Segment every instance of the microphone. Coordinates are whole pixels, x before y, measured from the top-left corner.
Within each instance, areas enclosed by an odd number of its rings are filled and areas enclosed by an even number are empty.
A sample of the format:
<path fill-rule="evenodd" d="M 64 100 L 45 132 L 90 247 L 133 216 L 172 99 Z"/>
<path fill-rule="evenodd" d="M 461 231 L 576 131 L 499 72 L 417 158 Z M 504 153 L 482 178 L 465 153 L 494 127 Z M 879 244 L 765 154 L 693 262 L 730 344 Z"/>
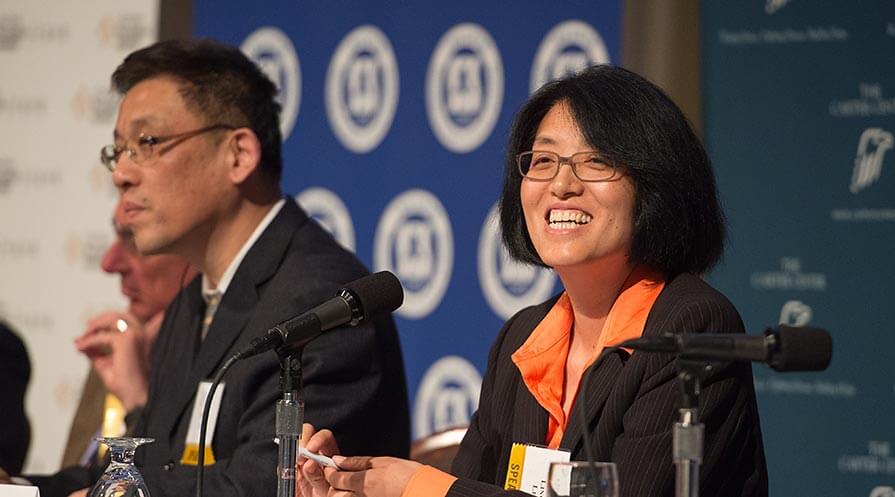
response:
<path fill-rule="evenodd" d="M 324 332 L 342 325 L 355 326 L 362 322 L 396 310 L 402 305 L 404 296 L 401 284 L 395 275 L 386 270 L 360 278 L 347 284 L 337 292 L 335 296 L 310 310 L 273 326 L 263 336 L 256 338 L 236 354 L 240 360 L 269 350 L 287 347 L 294 349 L 302 347 Z"/>
<path fill-rule="evenodd" d="M 753 336 L 734 334 L 692 334 L 686 335 L 672 334 L 628 340 L 618 347 L 653 352 L 673 353 L 684 359 L 692 359 L 726 361 L 752 361 L 765 363 L 775 370 L 780 372 L 795 371 L 822 371 L 828 367 L 832 354 L 832 339 L 830 334 L 823 329 L 804 327 L 793 327 L 782 325 L 777 329 L 768 329 L 763 336 Z"/>

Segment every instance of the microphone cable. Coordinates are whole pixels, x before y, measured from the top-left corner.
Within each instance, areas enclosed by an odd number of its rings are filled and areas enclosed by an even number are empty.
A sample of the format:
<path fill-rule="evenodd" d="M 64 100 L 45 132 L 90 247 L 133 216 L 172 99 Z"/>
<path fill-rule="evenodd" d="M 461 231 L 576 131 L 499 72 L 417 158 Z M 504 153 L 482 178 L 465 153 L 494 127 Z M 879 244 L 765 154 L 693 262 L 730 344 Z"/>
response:
<path fill-rule="evenodd" d="M 228 358 L 218 371 L 214 377 L 204 402 L 200 425 L 200 429 L 198 449 L 197 470 L 196 497 L 202 497 L 203 493 L 203 486 L 205 455 L 206 433 L 210 407 L 216 390 L 219 384 L 231 366 L 242 358 L 241 353 L 237 352 Z"/>
<path fill-rule="evenodd" d="M 597 369 L 604 359 L 613 352 L 622 351 L 618 346 L 605 347 L 592 365 L 585 370 L 579 386 L 579 393 L 583 393 L 585 400 L 585 405 L 579 408 L 580 415 L 578 417 L 584 445 L 585 455 L 591 475 L 595 484 L 600 481 L 596 469 L 597 462 L 595 453 L 591 444 L 588 422 L 586 418 L 586 400 L 589 378 L 592 372 Z"/>

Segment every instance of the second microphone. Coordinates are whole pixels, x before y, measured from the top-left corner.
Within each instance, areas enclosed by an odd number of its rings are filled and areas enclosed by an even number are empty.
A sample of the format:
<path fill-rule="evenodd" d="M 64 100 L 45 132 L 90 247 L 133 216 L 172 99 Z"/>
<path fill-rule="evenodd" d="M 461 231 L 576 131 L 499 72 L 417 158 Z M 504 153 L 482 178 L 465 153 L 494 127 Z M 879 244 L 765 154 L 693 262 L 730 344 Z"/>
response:
<path fill-rule="evenodd" d="M 290 349 L 299 349 L 324 332 L 343 325 L 355 326 L 364 321 L 392 312 L 403 304 L 403 289 L 400 282 L 395 275 L 387 271 L 381 271 L 364 277 L 349 283 L 336 292 L 335 296 L 310 310 L 271 327 L 266 334 L 255 339 L 244 348 L 237 353 L 240 359 L 252 356 L 265 351 L 286 347 Z"/>

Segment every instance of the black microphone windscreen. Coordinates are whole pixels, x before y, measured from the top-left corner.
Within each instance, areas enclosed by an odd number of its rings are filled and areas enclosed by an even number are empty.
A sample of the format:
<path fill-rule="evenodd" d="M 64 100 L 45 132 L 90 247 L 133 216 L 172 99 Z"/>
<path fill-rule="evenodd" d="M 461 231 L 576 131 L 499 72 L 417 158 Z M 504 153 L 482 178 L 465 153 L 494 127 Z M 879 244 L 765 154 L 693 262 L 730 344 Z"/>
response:
<path fill-rule="evenodd" d="M 382 314 L 394 311 L 402 305 L 404 297 L 402 285 L 396 276 L 388 271 L 380 271 L 346 284 L 345 288 L 351 292 L 359 301 L 362 309 L 364 320 L 370 319 Z"/>
<path fill-rule="evenodd" d="M 831 361 L 832 351 L 832 336 L 826 331 L 818 328 L 800 327 L 793 327 L 781 325 L 776 337 L 778 348 L 775 361 L 771 365 L 775 370 L 783 372 L 788 371 L 821 371 L 826 369 Z"/>

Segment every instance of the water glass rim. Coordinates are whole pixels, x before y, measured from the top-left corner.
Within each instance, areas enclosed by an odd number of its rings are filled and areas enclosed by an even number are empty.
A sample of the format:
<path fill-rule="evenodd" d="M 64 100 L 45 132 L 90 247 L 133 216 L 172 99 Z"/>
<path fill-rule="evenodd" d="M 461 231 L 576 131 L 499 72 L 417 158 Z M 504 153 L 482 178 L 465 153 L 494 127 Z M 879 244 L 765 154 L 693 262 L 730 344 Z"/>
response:
<path fill-rule="evenodd" d="M 618 472 L 616 463 L 597 461 L 593 462 L 587 461 L 552 461 L 549 466 L 546 492 L 547 496 L 573 496 L 596 495 L 611 497 L 618 497 Z"/>
<path fill-rule="evenodd" d="M 136 447 L 145 444 L 154 442 L 155 438 L 135 437 L 109 437 L 97 436 L 92 438 L 98 442 L 110 446 L 131 446 Z"/>

